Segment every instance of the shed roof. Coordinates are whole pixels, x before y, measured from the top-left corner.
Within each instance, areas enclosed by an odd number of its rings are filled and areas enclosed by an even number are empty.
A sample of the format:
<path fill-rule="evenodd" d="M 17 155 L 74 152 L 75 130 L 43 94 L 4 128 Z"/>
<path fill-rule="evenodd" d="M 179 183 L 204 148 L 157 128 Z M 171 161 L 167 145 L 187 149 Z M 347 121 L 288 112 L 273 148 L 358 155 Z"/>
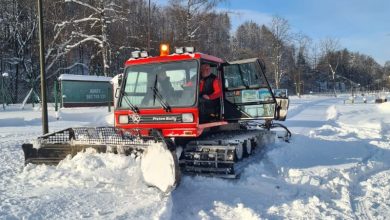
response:
<path fill-rule="evenodd" d="M 65 74 L 61 74 L 58 78 L 58 80 L 63 81 L 61 80 L 72 81 L 93 81 L 110 82 L 112 79 L 112 77 L 97 76 L 89 75 L 81 75 Z"/>

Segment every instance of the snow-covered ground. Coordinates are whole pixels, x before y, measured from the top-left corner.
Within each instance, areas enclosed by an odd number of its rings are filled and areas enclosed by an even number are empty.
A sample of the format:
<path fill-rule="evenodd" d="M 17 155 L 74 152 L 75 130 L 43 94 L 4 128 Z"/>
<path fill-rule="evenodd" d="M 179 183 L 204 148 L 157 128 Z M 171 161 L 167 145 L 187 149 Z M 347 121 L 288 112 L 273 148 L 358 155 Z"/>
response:
<path fill-rule="evenodd" d="M 23 166 L 24 159 L 20 144 L 30 141 L 41 133 L 40 111 L 28 107 L 24 110 L 20 110 L 15 106 L 9 106 L 6 111 L 0 110 L 0 219 L 77 219 L 81 218 L 100 219 L 307 219 L 390 219 L 390 103 L 373 104 L 372 97 L 367 105 L 357 98 L 355 104 L 343 104 L 346 97 L 307 96 L 300 98 L 292 97 L 288 119 L 285 123 L 293 133 L 291 142 L 287 143 L 279 141 L 267 147 L 264 155 L 259 156 L 259 161 L 248 166 L 239 180 L 229 180 L 205 177 L 184 176 L 178 188 L 169 195 L 165 195 L 155 188 L 149 188 L 143 183 L 140 171 L 140 161 L 131 157 L 109 154 L 97 154 L 93 152 L 80 153 L 72 159 L 67 158 L 57 166 L 33 165 Z M 52 107 L 49 113 L 49 129 L 53 131 L 72 126 L 98 126 L 112 123 L 112 113 L 108 113 L 106 108 L 93 108 L 61 109 L 58 121 Z"/>

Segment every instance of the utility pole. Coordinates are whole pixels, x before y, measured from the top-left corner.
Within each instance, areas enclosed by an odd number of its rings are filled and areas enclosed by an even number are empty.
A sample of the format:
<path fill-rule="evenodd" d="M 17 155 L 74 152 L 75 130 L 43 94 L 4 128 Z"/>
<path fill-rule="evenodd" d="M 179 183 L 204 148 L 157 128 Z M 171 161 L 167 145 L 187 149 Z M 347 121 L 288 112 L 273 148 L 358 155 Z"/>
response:
<path fill-rule="evenodd" d="M 147 41 L 148 39 L 147 46 L 148 47 L 147 50 L 150 54 L 150 47 L 151 35 L 150 31 L 151 33 L 150 26 L 151 26 L 150 22 L 151 18 L 150 20 L 151 9 L 150 0 L 148 2 L 148 34 Z"/>
<path fill-rule="evenodd" d="M 3 110 L 5 110 L 6 97 L 5 96 L 4 82 L 4 78 L 5 74 L 2 74 L 1 77 L 1 91 L 0 89 L 2 96 L 2 100 Z"/>
<path fill-rule="evenodd" d="M 43 21 L 42 0 L 38 0 L 38 9 L 39 27 L 39 31 L 40 61 L 40 69 L 41 87 L 41 91 L 42 111 L 42 124 L 43 134 L 47 134 L 49 132 L 48 127 L 48 116 L 47 107 L 46 90 L 46 86 L 45 67 L 44 46 L 44 40 Z"/>

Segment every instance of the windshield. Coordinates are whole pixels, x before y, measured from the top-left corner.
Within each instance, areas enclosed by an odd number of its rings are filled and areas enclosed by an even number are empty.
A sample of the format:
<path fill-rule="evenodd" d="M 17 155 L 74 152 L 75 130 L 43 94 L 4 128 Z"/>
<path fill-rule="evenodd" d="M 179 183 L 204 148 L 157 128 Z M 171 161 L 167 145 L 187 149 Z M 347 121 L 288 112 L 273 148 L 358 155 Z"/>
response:
<path fill-rule="evenodd" d="M 197 82 L 198 62 L 194 60 L 190 61 L 183 61 L 130 66 L 126 69 L 125 78 L 124 93 L 121 94 L 120 105 L 121 108 L 130 108 L 129 104 L 123 96 L 127 97 L 131 104 L 140 108 L 162 107 L 165 103 L 171 107 L 180 106 L 191 106 L 195 104 Z"/>

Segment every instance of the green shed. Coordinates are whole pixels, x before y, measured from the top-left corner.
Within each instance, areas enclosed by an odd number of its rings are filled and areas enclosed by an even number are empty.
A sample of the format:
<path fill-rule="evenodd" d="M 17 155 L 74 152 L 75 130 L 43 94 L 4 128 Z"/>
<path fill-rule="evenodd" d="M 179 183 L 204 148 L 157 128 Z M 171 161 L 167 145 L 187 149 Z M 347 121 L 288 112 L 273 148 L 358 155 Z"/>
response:
<path fill-rule="evenodd" d="M 110 77 L 97 76 L 83 75 L 79 75 L 63 74 L 57 79 L 59 80 L 61 96 L 63 107 L 76 107 L 99 106 L 107 106 L 108 102 L 113 103 L 113 91 L 111 82 L 112 78 Z"/>

